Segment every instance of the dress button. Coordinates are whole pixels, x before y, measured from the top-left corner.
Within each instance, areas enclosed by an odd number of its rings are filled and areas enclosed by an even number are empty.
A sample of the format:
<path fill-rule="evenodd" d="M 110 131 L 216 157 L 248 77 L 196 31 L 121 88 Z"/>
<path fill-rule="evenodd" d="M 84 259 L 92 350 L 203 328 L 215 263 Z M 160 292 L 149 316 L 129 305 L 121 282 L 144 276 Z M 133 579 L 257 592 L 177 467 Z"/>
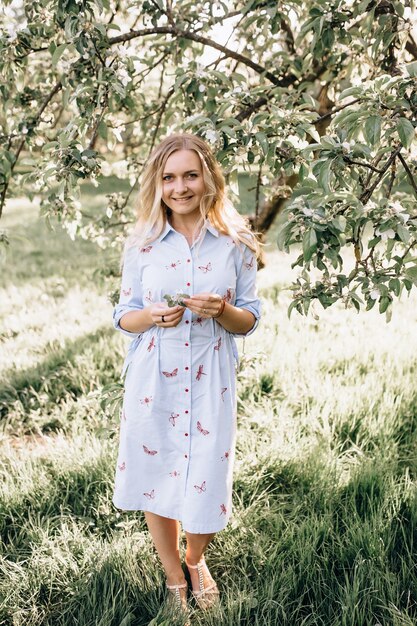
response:
<path fill-rule="evenodd" d="M 188 458 L 188 455 L 186 454 L 183 456 L 186 458 Z"/>
<path fill-rule="evenodd" d="M 190 412 L 187 410 L 185 410 L 185 413 L 187 414 Z"/>
<path fill-rule="evenodd" d="M 185 433 L 186 438 L 188 435 L 188 433 Z"/>
<path fill-rule="evenodd" d="M 190 261 L 191 263 L 191 259 L 187 259 L 188 264 Z"/>
<path fill-rule="evenodd" d="M 189 369 L 188 365 L 187 367 L 186 365 L 185 370 L 188 371 Z"/>
<path fill-rule="evenodd" d="M 187 282 L 187 286 L 191 286 L 191 283 L 189 282 Z"/>
<path fill-rule="evenodd" d="M 185 342 L 185 346 L 188 347 L 189 345 L 189 343 L 187 342 Z"/>
<path fill-rule="evenodd" d="M 189 320 L 186 320 L 185 323 L 188 324 L 189 324 Z"/>
<path fill-rule="evenodd" d="M 185 392 L 188 392 L 190 390 L 187 388 L 186 387 Z"/>

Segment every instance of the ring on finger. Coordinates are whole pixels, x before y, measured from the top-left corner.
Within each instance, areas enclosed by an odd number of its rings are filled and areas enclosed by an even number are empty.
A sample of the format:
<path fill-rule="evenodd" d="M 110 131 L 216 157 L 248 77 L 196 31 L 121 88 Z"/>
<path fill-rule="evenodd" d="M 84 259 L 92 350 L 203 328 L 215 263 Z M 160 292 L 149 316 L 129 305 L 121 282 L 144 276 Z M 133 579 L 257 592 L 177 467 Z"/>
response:
<path fill-rule="evenodd" d="M 161 318 L 162 323 L 165 323 L 164 315 L 162 315 Z"/>

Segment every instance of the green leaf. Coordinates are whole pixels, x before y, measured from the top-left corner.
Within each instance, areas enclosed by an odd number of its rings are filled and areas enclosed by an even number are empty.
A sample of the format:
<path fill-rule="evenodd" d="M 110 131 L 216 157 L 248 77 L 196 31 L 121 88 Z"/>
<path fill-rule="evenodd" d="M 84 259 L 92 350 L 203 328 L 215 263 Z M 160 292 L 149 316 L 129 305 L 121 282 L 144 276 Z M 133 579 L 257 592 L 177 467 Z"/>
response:
<path fill-rule="evenodd" d="M 60 58 L 67 47 L 66 43 L 59 45 L 55 50 L 52 56 L 52 65 L 55 66 Z"/>
<path fill-rule="evenodd" d="M 380 313 L 384 313 L 387 309 L 389 305 L 391 300 L 390 298 L 386 296 L 382 296 L 380 299 L 379 304 L 379 311 Z"/>
<path fill-rule="evenodd" d="M 347 222 L 346 218 L 342 215 L 338 215 L 332 220 L 332 224 L 338 231 L 343 232 L 345 231 Z"/>
<path fill-rule="evenodd" d="M 317 236 L 315 231 L 312 227 L 304 233 L 303 238 L 303 255 L 306 262 L 310 261 L 314 252 L 317 248 Z"/>
<path fill-rule="evenodd" d="M 318 182 L 327 193 L 331 192 L 330 191 L 329 183 L 330 179 L 332 160 L 326 160 L 322 165 L 319 172 L 318 178 Z"/>
<path fill-rule="evenodd" d="M 364 130 L 364 134 L 367 141 L 369 143 L 373 146 L 380 141 L 381 131 L 381 117 L 378 115 L 372 115 L 366 120 Z"/>
<path fill-rule="evenodd" d="M 406 277 L 410 279 L 414 284 L 417 284 L 417 266 L 414 266 L 406 268 L 405 273 Z M 405 280 L 404 283 L 405 285 Z"/>
<path fill-rule="evenodd" d="M 414 127 L 410 121 L 405 118 L 401 117 L 396 120 L 397 126 L 397 130 L 400 140 L 404 147 L 408 148 L 410 146 L 413 139 L 415 135 L 415 131 Z"/>
<path fill-rule="evenodd" d="M 405 225 L 399 224 L 396 229 L 397 232 L 402 241 L 406 244 L 409 242 L 410 236 L 410 231 L 404 226 Z"/>
<path fill-rule="evenodd" d="M 265 156 L 267 155 L 269 147 L 268 139 L 264 132 L 257 132 L 256 131 L 255 136 L 258 142 L 261 146 L 263 152 Z"/>

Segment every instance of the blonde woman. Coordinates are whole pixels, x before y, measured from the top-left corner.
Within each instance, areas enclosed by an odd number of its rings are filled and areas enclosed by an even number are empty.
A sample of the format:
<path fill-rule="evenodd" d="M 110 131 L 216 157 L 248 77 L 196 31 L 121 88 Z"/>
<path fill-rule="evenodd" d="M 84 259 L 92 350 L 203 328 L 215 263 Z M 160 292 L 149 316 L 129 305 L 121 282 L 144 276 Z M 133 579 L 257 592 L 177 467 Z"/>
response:
<path fill-rule="evenodd" d="M 168 137 L 155 148 L 148 161 L 142 177 L 136 227 L 125 245 L 120 299 L 113 313 L 114 327 L 133 339 L 122 370 L 126 376 L 113 504 L 122 510 L 142 510 L 166 575 L 167 586 L 180 608 L 187 609 L 187 584 L 181 564 L 179 542 L 181 522 L 187 541 L 185 558 L 196 604 L 205 610 L 218 601 L 219 591 L 205 563 L 204 552 L 215 534 L 227 525 L 232 509 L 232 477 L 235 449 L 236 417 L 235 364 L 238 358 L 234 336 L 244 336 L 254 332 L 261 314 L 255 284 L 259 245 L 244 219 L 232 206 L 225 196 L 225 182 L 219 166 L 206 142 L 193 134 L 176 134 Z"/>

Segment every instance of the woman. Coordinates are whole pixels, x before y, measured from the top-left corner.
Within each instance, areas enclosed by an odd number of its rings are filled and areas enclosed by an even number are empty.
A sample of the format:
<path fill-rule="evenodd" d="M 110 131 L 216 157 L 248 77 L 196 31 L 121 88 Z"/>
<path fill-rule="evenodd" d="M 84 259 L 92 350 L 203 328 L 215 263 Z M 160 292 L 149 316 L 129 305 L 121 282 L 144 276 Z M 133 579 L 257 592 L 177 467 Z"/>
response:
<path fill-rule="evenodd" d="M 255 286 L 259 244 L 244 220 L 225 197 L 225 182 L 219 166 L 206 142 L 191 134 L 170 135 L 154 149 L 144 170 L 140 192 L 137 224 L 125 247 L 120 300 L 113 311 L 114 327 L 133 339 L 124 364 L 125 388 L 113 501 L 116 507 L 126 510 L 142 510 L 167 577 L 167 587 L 173 594 L 179 607 L 187 608 L 187 585 L 181 564 L 179 546 L 180 520 L 187 539 L 186 560 L 192 585 L 192 594 L 201 608 L 207 608 L 217 601 L 219 592 L 204 560 L 205 549 L 216 533 L 225 527 L 230 517 L 232 501 L 232 481 L 236 428 L 235 364 L 237 352 L 234 336 L 244 336 L 254 332 L 261 314 Z"/>

